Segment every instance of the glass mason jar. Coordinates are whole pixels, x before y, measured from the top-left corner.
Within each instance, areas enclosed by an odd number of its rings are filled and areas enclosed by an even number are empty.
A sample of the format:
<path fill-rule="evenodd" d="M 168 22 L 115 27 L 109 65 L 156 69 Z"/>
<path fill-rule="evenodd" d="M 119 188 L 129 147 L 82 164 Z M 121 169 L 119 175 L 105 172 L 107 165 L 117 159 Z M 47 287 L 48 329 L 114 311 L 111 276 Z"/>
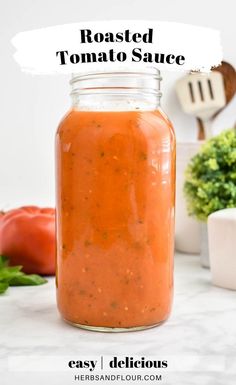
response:
<path fill-rule="evenodd" d="M 166 320 L 170 312 L 173 292 L 174 203 L 175 197 L 175 140 L 172 124 L 159 108 L 160 92 L 160 74 L 158 70 L 147 70 L 138 72 L 93 73 L 73 77 L 71 81 L 73 106 L 60 124 L 56 135 L 57 181 L 57 296 L 59 311 L 66 321 L 76 326 L 88 329 L 104 331 L 115 331 L 138 330 L 155 326 Z"/>

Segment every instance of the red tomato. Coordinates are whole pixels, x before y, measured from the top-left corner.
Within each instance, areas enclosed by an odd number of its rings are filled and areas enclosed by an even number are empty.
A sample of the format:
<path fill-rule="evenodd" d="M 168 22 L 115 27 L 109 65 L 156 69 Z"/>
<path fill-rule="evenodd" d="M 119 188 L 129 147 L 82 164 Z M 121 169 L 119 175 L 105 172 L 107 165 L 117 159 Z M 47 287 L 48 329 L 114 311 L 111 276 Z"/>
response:
<path fill-rule="evenodd" d="M 55 209 L 49 208 L 41 208 L 34 206 L 28 206 L 11 210 L 0 214 L 0 254 L 9 257 L 10 261 L 10 265 L 22 265 L 24 273 L 35 273 L 45 275 L 51 275 L 55 274 L 55 250 L 56 246 L 55 235 Z"/>

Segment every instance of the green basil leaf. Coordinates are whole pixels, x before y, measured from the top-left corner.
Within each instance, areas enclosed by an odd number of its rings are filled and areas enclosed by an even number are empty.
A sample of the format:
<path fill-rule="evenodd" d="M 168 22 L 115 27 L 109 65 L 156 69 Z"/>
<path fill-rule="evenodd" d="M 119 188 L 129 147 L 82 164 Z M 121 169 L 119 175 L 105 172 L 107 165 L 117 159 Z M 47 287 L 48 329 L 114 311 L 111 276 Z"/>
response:
<path fill-rule="evenodd" d="M 22 266 L 16 266 L 12 267 L 4 267 L 0 269 L 0 282 L 4 281 L 5 282 L 9 282 L 15 277 L 24 275 L 25 274 L 20 271 L 22 268 Z"/>
<path fill-rule="evenodd" d="M 4 256 L 0 256 L 0 294 L 2 294 L 7 290 L 9 286 L 20 286 L 35 285 L 39 285 L 43 284 L 47 282 L 47 280 L 40 276 L 35 274 L 28 275 L 24 273 L 21 271 L 22 267 L 23 266 L 8 266 L 8 262 L 9 260 L 8 258 Z"/>
<path fill-rule="evenodd" d="M 12 278 L 9 283 L 11 287 L 12 286 L 18 286 L 35 285 L 39 285 L 43 284 L 47 282 L 47 280 L 40 276 L 35 274 L 28 275 L 24 274 L 20 275 L 18 275 Z"/>
<path fill-rule="evenodd" d="M 9 260 L 8 257 L 1 255 L 0 256 L 0 269 L 3 267 L 9 266 L 8 265 Z"/>
<path fill-rule="evenodd" d="M 7 290 L 9 286 L 8 282 L 0 282 L 0 294 L 2 294 Z"/>

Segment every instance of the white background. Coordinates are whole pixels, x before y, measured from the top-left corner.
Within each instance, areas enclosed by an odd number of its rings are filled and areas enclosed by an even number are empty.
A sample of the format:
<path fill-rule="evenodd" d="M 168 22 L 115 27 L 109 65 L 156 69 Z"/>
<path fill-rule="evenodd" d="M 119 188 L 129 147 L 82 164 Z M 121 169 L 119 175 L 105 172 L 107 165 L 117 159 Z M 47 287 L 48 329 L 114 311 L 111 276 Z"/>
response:
<path fill-rule="evenodd" d="M 1 50 L 0 63 L 1 67 L 0 76 L 0 181 L 0 210 L 23 204 L 54 205 L 54 137 L 57 124 L 70 105 L 68 76 L 33 76 L 22 73 L 12 57 L 14 50 L 10 42 L 11 38 L 18 32 L 37 28 L 66 23 L 91 20 L 122 19 L 143 19 L 173 21 L 221 29 L 224 54 L 224 59 L 236 65 L 236 53 L 235 44 L 236 30 L 235 26 L 236 4 L 234 0 L 133 0 L 4 0 L 0 1 L 0 44 Z M 178 140 L 190 140 L 196 138 L 196 124 L 194 119 L 183 114 L 176 98 L 174 90 L 174 82 L 181 74 L 168 72 L 163 74 L 162 90 L 163 94 L 162 106 L 174 124 Z M 215 132 L 233 125 L 236 120 L 236 101 L 235 99 L 214 123 Z"/>

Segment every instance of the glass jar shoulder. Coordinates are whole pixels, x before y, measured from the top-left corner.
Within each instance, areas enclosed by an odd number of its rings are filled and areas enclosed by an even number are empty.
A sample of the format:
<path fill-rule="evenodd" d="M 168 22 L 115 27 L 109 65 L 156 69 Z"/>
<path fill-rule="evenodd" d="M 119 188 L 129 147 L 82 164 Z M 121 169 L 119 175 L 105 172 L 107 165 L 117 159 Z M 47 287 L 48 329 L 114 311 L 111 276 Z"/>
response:
<path fill-rule="evenodd" d="M 158 109 L 151 111 L 145 111 L 142 113 L 142 117 L 143 121 L 148 123 L 149 125 L 157 131 L 166 135 L 169 135 L 175 139 L 175 135 L 173 126 L 171 122 L 167 116 L 160 107 Z"/>
<path fill-rule="evenodd" d="M 57 132 L 55 133 L 59 134 L 64 130 L 71 126 L 72 124 L 73 126 L 77 119 L 77 118 L 74 113 L 74 110 L 72 109 L 70 109 L 61 119 L 57 128 Z"/>
<path fill-rule="evenodd" d="M 164 112 L 159 108 L 155 110 L 142 110 L 112 111 L 87 111 L 75 109 L 71 109 L 62 119 L 58 127 L 57 133 L 59 134 L 65 130 L 77 130 L 86 126 L 93 128 L 100 128 L 103 126 L 129 127 L 140 129 L 146 127 L 153 130 L 167 134 L 168 132 L 174 137 L 174 132 L 172 124 Z"/>

